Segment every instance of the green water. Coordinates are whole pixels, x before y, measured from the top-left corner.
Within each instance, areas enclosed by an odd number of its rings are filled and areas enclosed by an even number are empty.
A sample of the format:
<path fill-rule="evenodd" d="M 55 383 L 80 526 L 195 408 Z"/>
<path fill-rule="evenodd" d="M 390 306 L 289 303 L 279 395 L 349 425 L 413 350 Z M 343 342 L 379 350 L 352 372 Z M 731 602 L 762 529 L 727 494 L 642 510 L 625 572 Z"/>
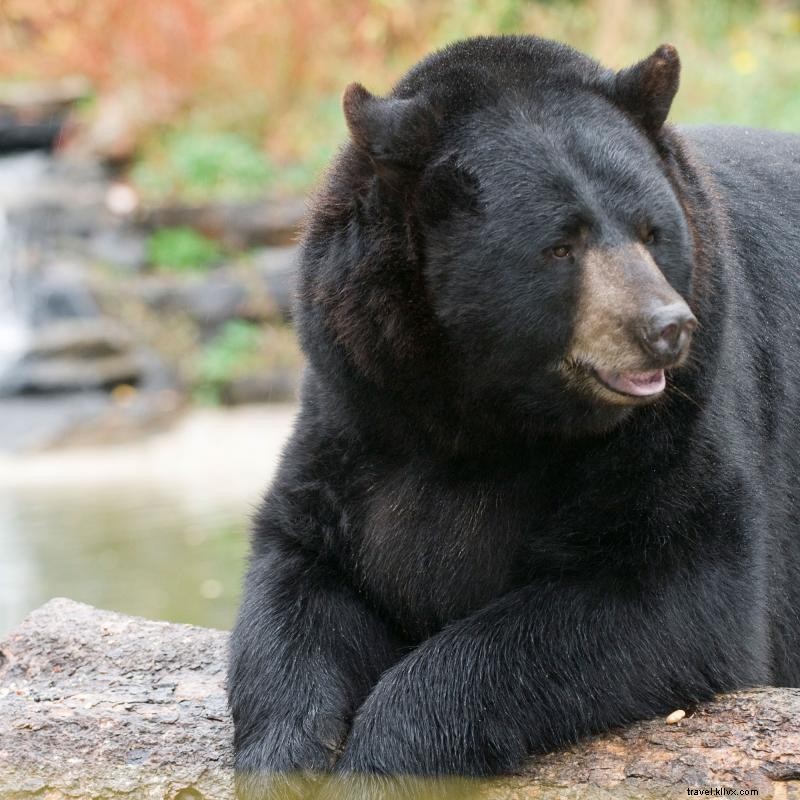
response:
<path fill-rule="evenodd" d="M 221 628 L 231 628 L 236 613 L 247 546 L 247 529 L 253 508 L 209 504 L 202 498 L 187 498 L 146 485 L 109 487 L 0 489 L 0 636 L 13 627 L 31 610 L 57 595 L 134 615 Z"/>

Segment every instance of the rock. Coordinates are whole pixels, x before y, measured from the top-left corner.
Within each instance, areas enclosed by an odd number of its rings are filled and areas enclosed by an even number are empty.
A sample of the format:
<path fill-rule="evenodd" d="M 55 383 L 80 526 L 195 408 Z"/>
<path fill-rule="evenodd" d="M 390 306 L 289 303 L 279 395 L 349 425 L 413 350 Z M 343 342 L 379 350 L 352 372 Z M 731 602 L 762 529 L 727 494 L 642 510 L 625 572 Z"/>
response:
<path fill-rule="evenodd" d="M 231 731 L 224 690 L 227 636 L 224 632 L 125 617 L 65 600 L 54 600 L 32 614 L 1 646 L 4 655 L 0 668 L 0 798 L 23 800 L 36 797 L 165 800 L 196 798 L 231 800 Z"/>
<path fill-rule="evenodd" d="M 146 267 L 148 259 L 145 239 L 141 233 L 131 229 L 117 227 L 99 231 L 90 236 L 86 245 L 86 250 L 89 257 L 102 263 L 131 272 L 139 272 Z"/>
<path fill-rule="evenodd" d="M 233 379 L 223 387 L 221 395 L 222 402 L 228 405 L 239 405 L 287 401 L 296 399 L 300 378 L 300 369 L 276 369 L 268 373 L 249 375 Z"/>
<path fill-rule="evenodd" d="M 90 96 L 92 88 L 86 79 L 76 74 L 55 80 L 34 82 L 27 81 L 5 82 L 0 86 L 0 109 L 13 112 L 26 122 L 32 122 L 37 119 L 48 118 L 55 114 L 65 112 L 76 103 Z"/>
<path fill-rule="evenodd" d="M 116 383 L 112 391 L 81 387 L 79 391 L 66 391 L 0 396 L 0 451 L 21 452 L 51 449 L 55 447 L 116 443 L 140 439 L 145 435 L 165 429 L 177 419 L 185 405 L 185 396 L 176 389 L 176 376 L 153 353 L 137 348 L 134 359 L 139 370 L 136 386 L 129 383 Z"/>
<path fill-rule="evenodd" d="M 30 301 L 31 311 L 31 323 L 37 327 L 53 320 L 58 320 L 96 316 L 99 312 L 94 300 L 85 285 L 81 282 L 62 282 L 49 279 L 37 285 L 32 291 Z"/>
<path fill-rule="evenodd" d="M 126 330 L 110 320 L 100 317 L 63 319 L 32 331 L 25 355 L 26 361 L 40 361 L 45 359 L 62 357 L 91 359 L 127 353 L 133 345 L 132 337 Z"/>
<path fill-rule="evenodd" d="M 299 246 L 292 246 L 260 248 L 252 256 L 255 266 L 265 283 L 269 294 L 274 300 L 285 319 L 291 318 L 292 310 L 296 288 L 296 282 L 299 254 Z"/>
<path fill-rule="evenodd" d="M 185 396 L 173 388 L 156 391 L 139 389 L 126 384 L 119 384 L 110 395 L 106 395 L 107 403 L 101 411 L 82 420 L 75 419 L 70 426 L 51 436 L 44 446 L 49 449 L 60 447 L 80 447 L 142 441 L 142 437 L 165 430 L 178 420 L 186 407 Z"/>
<path fill-rule="evenodd" d="M 248 296 L 246 287 L 232 279 L 223 277 L 212 276 L 207 280 L 189 287 L 184 294 L 185 307 L 191 316 L 202 325 L 208 325 L 217 326 L 229 320 L 244 317 Z"/>
<path fill-rule="evenodd" d="M 228 265 L 197 275 L 159 274 L 142 276 L 124 285 L 117 283 L 112 287 L 107 286 L 103 289 L 106 295 L 111 291 L 117 294 L 130 292 L 151 310 L 159 314 L 181 314 L 187 316 L 200 327 L 205 335 L 213 334 L 221 325 L 230 320 L 241 319 L 256 322 L 272 321 L 278 313 L 277 305 L 264 283 L 250 265 Z"/>
<path fill-rule="evenodd" d="M 4 394 L 32 394 L 102 389 L 111 387 L 119 383 L 138 383 L 142 374 L 142 365 L 132 351 L 133 343 L 127 332 L 109 320 L 98 317 L 63 319 L 32 330 L 24 355 L 3 373 L 0 384 Z"/>
<path fill-rule="evenodd" d="M 33 123 L 22 123 L 12 117 L 0 113 L 0 154 L 41 149 L 48 150 L 54 148 L 62 132 L 64 120 L 58 117 Z"/>
<path fill-rule="evenodd" d="M 201 326 L 218 326 L 226 321 L 244 316 L 248 300 L 248 291 L 244 285 L 232 277 L 211 273 L 207 276 L 186 278 L 158 276 L 139 281 L 133 288 L 138 297 L 153 310 L 159 312 L 176 312 L 185 313 Z"/>
<path fill-rule="evenodd" d="M 128 354 L 102 356 L 89 359 L 68 356 L 38 360 L 24 358 L 16 365 L 8 370 L 2 379 L 7 393 L 19 395 L 26 394 L 41 394 L 110 388 L 121 383 L 137 384 L 141 376 L 141 369 L 135 358 Z"/>
<path fill-rule="evenodd" d="M 298 198 L 280 199 L 266 198 L 247 202 L 222 202 L 196 206 L 182 205 L 166 206 L 144 209 L 139 213 L 139 222 L 149 229 L 180 226 L 189 226 L 233 249 L 244 249 L 261 245 L 287 245 L 296 241 L 305 215 L 306 206 L 304 200 Z"/>
<path fill-rule="evenodd" d="M 27 296 L 22 299 L 28 310 L 30 324 L 35 327 L 40 327 L 55 321 L 97 317 L 99 313 L 98 306 L 87 283 L 84 270 L 77 263 L 62 262 L 48 265 L 28 276 Z"/>
<path fill-rule="evenodd" d="M 64 157 L 56 157 L 39 153 L 28 153 L 0 159 L 0 205 L 6 212 L 15 229 L 32 242 L 49 244 L 59 240 L 82 241 L 99 230 L 111 229 L 123 223 L 107 208 L 106 199 L 109 183 L 109 174 L 95 162 Z"/>
<path fill-rule="evenodd" d="M 113 321 L 103 317 L 61 320 L 31 331 L 24 354 L 0 376 L 0 394 L 7 395 L 67 393 L 108 389 L 120 384 L 139 385 L 151 392 L 175 386 L 175 377 L 155 355 L 135 342 L 129 332 Z"/>
<path fill-rule="evenodd" d="M 51 149 L 55 146 L 64 127 L 70 107 L 76 102 L 88 96 L 90 88 L 86 81 L 77 77 L 67 77 L 57 81 L 42 83 L 17 82 L 0 85 L 0 154 L 35 149 Z"/>
<path fill-rule="evenodd" d="M 34 612 L 0 644 L 0 798 L 4 800 L 126 798 L 141 800 L 233 800 L 231 726 L 224 691 L 228 636 L 224 632 L 129 617 L 58 598 Z M 482 800 L 580 800 L 586 797 L 628 800 L 666 800 L 686 795 L 687 787 L 705 788 L 723 786 L 757 790 L 761 797 L 792 798 L 800 791 L 800 689 L 774 688 L 737 692 L 700 707 L 678 725 L 666 725 L 663 719 L 641 722 L 531 760 L 518 776 L 480 783 Z"/>
<path fill-rule="evenodd" d="M 14 397 L 0 397 L 0 452 L 21 452 L 46 449 L 61 441 L 73 431 L 89 425 L 103 415 L 110 406 L 109 396 L 105 391 L 81 392 L 66 394 Z"/>

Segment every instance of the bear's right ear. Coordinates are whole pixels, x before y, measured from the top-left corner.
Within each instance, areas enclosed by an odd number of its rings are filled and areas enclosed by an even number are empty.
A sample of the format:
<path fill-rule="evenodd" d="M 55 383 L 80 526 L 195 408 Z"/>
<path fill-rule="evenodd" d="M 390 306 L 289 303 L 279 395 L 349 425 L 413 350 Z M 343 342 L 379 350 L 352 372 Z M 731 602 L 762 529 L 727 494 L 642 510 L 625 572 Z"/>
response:
<path fill-rule="evenodd" d="M 417 168 L 423 165 L 431 150 L 438 130 L 438 121 L 430 103 L 426 98 L 417 96 L 408 99 L 375 97 L 359 83 L 352 83 L 346 88 L 343 98 L 344 115 L 353 141 L 357 147 L 367 154 L 378 172 L 389 173 Z"/>

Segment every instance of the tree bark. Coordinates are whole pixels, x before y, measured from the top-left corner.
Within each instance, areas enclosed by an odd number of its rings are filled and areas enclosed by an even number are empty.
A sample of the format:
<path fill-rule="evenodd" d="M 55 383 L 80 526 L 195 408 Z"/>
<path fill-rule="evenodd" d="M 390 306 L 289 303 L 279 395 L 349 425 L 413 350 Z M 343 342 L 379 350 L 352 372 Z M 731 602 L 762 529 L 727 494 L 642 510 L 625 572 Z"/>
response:
<path fill-rule="evenodd" d="M 36 610 L 0 646 L 0 797 L 4 800 L 56 800 L 130 798 L 134 800 L 233 800 L 231 728 L 224 691 L 227 636 L 225 632 L 132 618 L 59 598 Z M 800 799 L 800 689 L 761 689 L 733 693 L 695 710 L 675 725 L 660 719 L 637 724 L 533 760 L 521 775 L 485 786 L 486 800 L 568 800 L 572 798 L 623 798 L 627 800 L 690 797 L 689 789 L 728 790 L 757 790 L 759 798 Z"/>

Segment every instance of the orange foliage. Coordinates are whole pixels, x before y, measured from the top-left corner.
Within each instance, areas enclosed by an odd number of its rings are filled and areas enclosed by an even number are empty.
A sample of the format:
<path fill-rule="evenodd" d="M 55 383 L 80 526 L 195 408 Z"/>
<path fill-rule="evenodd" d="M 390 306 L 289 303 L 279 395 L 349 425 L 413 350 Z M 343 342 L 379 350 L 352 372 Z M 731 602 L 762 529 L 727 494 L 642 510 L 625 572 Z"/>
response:
<path fill-rule="evenodd" d="M 79 73 L 89 77 L 100 89 L 117 82 L 144 77 L 180 85 L 191 85 L 198 75 L 210 43 L 209 19 L 201 0 L 172 0 L 166 3 L 156 0 L 39 0 L 5 0 L 0 7 L 2 13 L 0 33 L 3 46 L 0 50 L 0 72 L 6 75 L 59 76 L 65 73 Z"/>
<path fill-rule="evenodd" d="M 221 125 L 242 123 L 269 137 L 269 145 L 278 157 L 293 158 L 293 133 L 303 114 L 297 110 L 325 96 L 339 93 L 347 81 L 359 75 L 375 89 L 385 89 L 399 58 L 407 63 L 426 50 L 415 21 L 424 7 L 423 0 L 260 0 L 0 0 L 0 78 L 50 78 L 73 74 L 87 76 L 97 91 L 101 103 L 113 104 L 115 115 L 124 104 L 139 129 L 175 120 L 175 115 L 199 107 L 207 114 L 217 106 Z M 281 127 L 266 123 L 269 114 L 286 121 Z M 248 107 L 250 116 L 242 121 L 242 114 L 241 107 Z M 230 108 L 235 100 L 241 106 L 237 113 Z"/>

